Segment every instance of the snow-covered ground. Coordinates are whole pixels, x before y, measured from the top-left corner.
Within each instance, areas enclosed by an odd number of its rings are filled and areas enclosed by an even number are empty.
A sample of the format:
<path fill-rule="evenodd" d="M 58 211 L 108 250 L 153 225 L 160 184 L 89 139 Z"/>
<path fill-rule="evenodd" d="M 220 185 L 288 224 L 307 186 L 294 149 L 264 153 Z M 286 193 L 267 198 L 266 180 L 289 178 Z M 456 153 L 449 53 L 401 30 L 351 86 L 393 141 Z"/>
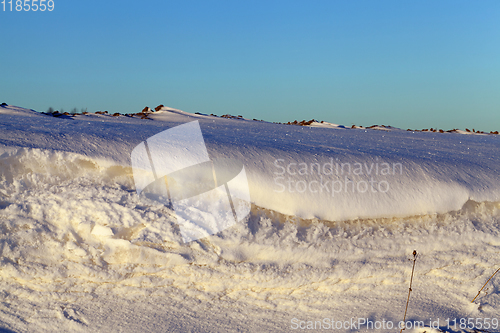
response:
<path fill-rule="evenodd" d="M 411 322 L 423 321 L 426 327 L 404 332 L 431 332 L 430 325 L 451 332 L 474 331 L 459 324 L 470 319 L 478 330 L 489 319 L 489 332 L 500 332 L 500 276 L 495 276 L 474 303 L 470 301 L 500 265 L 500 136 L 371 129 L 344 128 L 337 125 L 293 126 L 192 114 L 169 108 L 150 114 L 148 119 L 93 114 L 59 118 L 8 105 L 0 110 L 0 327 L 14 331 L 156 331 L 256 332 L 275 331 L 313 331 L 317 329 L 348 331 L 396 332 L 404 315 L 412 266 L 412 251 L 418 251 L 407 318 Z M 212 236 L 184 244 L 172 209 L 149 196 L 136 194 L 129 155 L 138 144 L 161 131 L 194 120 L 199 122 L 210 158 L 232 158 L 243 162 L 247 174 L 252 205 L 251 214 L 241 223 Z"/>

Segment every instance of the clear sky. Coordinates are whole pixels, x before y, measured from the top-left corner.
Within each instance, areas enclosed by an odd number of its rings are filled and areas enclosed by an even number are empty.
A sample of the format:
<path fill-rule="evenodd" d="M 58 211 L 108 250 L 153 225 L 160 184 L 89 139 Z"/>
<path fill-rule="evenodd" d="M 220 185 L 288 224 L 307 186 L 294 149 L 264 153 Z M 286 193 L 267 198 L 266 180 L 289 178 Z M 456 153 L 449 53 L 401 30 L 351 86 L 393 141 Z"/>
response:
<path fill-rule="evenodd" d="M 351 1 L 138 1 L 56 0 L 53 12 L 18 12 L 0 3 L 0 101 L 45 112 L 49 107 L 70 112 L 73 107 L 124 113 L 139 112 L 146 105 L 152 107 L 162 104 L 192 112 L 239 115 L 272 121 L 289 121 L 313 118 L 346 125 L 384 124 L 407 128 L 472 128 L 484 130 L 500 130 L 500 1 L 391 1 L 387 0 Z"/>

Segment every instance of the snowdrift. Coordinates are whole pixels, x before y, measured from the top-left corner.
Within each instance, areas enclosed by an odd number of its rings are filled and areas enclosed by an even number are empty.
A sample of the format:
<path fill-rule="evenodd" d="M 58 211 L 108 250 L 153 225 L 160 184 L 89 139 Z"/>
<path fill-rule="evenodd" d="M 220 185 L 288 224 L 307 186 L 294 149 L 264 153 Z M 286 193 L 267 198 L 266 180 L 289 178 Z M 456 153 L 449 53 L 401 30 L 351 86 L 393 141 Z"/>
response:
<path fill-rule="evenodd" d="M 449 133 L 417 133 L 402 131 L 390 131 L 298 127 L 243 120 L 234 120 L 202 115 L 194 115 L 170 108 L 150 115 L 153 121 L 101 115 L 78 116 L 70 120 L 47 117 L 32 111 L 21 110 L 14 116 L 15 108 L 1 108 L 10 114 L 2 114 L 3 126 L 0 141 L 4 151 L 12 151 L 15 147 L 36 148 L 44 150 L 72 152 L 90 159 L 101 166 L 117 165 L 130 168 L 130 156 L 133 148 L 142 141 L 168 128 L 194 120 L 199 121 L 211 159 L 232 158 L 243 163 L 248 175 L 252 203 L 263 208 L 308 219 L 315 218 L 334 221 L 362 218 L 399 217 L 448 212 L 459 209 L 469 200 L 480 202 L 500 202 L 500 137 L 495 135 L 483 136 L 467 136 Z"/>

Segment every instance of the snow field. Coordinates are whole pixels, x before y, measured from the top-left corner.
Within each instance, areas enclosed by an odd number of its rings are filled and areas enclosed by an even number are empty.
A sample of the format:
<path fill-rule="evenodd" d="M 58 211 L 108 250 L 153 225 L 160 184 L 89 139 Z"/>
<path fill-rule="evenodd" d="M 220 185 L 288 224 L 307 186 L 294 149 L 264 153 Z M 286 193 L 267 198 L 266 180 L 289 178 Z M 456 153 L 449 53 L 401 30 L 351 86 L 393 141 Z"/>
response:
<path fill-rule="evenodd" d="M 166 127 L 191 117 L 180 113 L 161 113 L 147 126 L 140 120 L 108 123 L 105 117 L 89 117 L 95 132 L 77 121 L 70 123 L 15 110 L 5 118 L 0 138 L 0 287 L 3 301 L 0 306 L 0 322 L 17 331 L 120 331 L 148 330 L 153 331 L 290 331 L 293 318 L 305 321 L 360 318 L 398 322 L 403 318 L 411 269 L 412 250 L 418 252 L 407 320 L 422 320 L 454 318 L 500 318 L 499 279 L 493 278 L 474 304 L 469 302 L 498 266 L 500 219 L 498 144 L 495 137 L 449 134 L 365 132 L 355 134 L 343 129 L 277 127 L 269 124 L 254 125 L 243 120 L 200 121 L 211 158 L 233 158 L 242 161 L 248 174 L 253 209 L 248 219 L 220 233 L 191 243 L 183 243 L 173 210 L 154 197 L 136 193 L 128 155 L 135 144 Z M 402 173 L 373 176 L 378 181 L 387 180 L 392 188 L 386 194 L 354 191 L 331 196 L 308 192 L 278 192 L 274 177 L 285 176 L 297 181 L 343 180 L 346 175 L 291 174 L 275 175 L 282 171 L 275 162 L 298 172 L 300 163 L 328 163 L 332 158 L 355 167 L 355 163 L 402 163 Z M 349 175 L 351 181 L 369 180 L 365 173 Z M 19 124 L 33 126 L 30 133 Z M 52 123 L 52 132 L 41 126 Z"/>

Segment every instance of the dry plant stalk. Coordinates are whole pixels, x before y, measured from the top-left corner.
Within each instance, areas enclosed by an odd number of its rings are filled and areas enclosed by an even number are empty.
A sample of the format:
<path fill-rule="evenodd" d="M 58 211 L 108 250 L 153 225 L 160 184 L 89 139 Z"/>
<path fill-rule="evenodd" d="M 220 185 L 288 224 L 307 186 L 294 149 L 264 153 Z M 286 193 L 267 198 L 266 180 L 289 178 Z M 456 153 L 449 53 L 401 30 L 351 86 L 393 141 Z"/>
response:
<path fill-rule="evenodd" d="M 409 288 L 407 301 L 405 310 L 403 322 L 403 326 L 400 331 L 400 333 L 407 327 L 405 327 L 407 311 L 410 297 L 410 294 L 412 290 L 412 283 L 414 272 L 415 265 L 417 256 L 417 253 L 415 249 L 413 252 L 413 266 L 411 275 L 410 284 Z"/>
<path fill-rule="evenodd" d="M 480 295 L 481 292 L 487 284 L 496 274 L 500 269 L 499 267 L 493 274 L 486 282 L 478 292 L 477 294 L 471 302 L 472 303 L 474 302 L 476 298 Z"/>

